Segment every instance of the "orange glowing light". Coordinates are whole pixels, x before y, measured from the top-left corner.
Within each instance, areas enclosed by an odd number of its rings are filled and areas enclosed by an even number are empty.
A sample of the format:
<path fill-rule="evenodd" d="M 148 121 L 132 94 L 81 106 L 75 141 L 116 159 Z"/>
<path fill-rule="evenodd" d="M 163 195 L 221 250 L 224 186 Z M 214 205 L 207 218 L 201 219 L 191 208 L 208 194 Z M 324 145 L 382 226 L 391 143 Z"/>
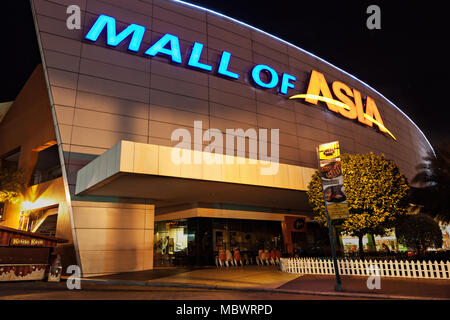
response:
<path fill-rule="evenodd" d="M 396 139 L 394 136 L 384 125 L 379 111 L 375 102 L 371 97 L 367 96 L 366 101 L 365 112 L 364 109 L 361 94 L 358 90 L 352 89 L 340 81 L 334 81 L 332 84 L 332 89 L 334 94 L 339 100 L 334 99 L 329 87 L 323 74 L 315 70 L 312 70 L 306 94 L 299 94 L 289 97 L 289 99 L 305 99 L 305 101 L 315 105 L 317 105 L 319 101 L 325 102 L 329 110 L 340 114 L 344 117 L 352 120 L 356 119 L 361 123 L 371 127 L 372 127 L 375 122 L 381 132 L 389 134 L 395 141 Z"/>
<path fill-rule="evenodd" d="M 366 114 L 364 114 L 364 117 L 368 120 L 374 123 L 379 127 L 381 131 L 388 133 L 394 140 L 396 140 L 395 136 L 381 123 L 374 119 L 370 116 Z"/>
<path fill-rule="evenodd" d="M 354 97 L 354 95 L 352 91 L 348 86 L 343 83 L 338 81 L 334 81 L 332 84 L 332 89 L 335 96 L 347 106 L 350 108 L 348 109 L 339 108 L 339 113 L 346 118 L 351 119 L 356 119 L 357 117 L 357 109 L 355 104 L 350 97 Z"/>
<path fill-rule="evenodd" d="M 357 110 L 358 120 L 359 122 L 368 126 L 372 126 L 372 122 L 368 120 L 368 119 L 364 117 L 364 109 L 361 94 L 358 90 L 354 89 L 353 90 L 355 105 Z"/>
<path fill-rule="evenodd" d="M 306 102 L 317 105 L 319 99 L 315 98 L 319 96 L 328 99 L 333 100 L 333 97 L 327 83 L 324 75 L 316 70 L 312 70 L 307 90 L 306 94 L 309 95 L 305 99 Z M 339 108 L 336 108 L 336 104 L 322 100 L 322 101 L 326 102 L 328 109 L 334 112 L 339 112 Z"/>
<path fill-rule="evenodd" d="M 350 110 L 351 108 L 347 105 L 343 103 L 340 101 L 333 99 L 317 95 L 309 94 L 298 94 L 293 96 L 289 97 L 289 99 L 298 99 L 303 98 L 306 100 L 312 100 L 317 101 L 315 100 L 326 102 L 327 104 L 331 104 L 345 109 Z"/>

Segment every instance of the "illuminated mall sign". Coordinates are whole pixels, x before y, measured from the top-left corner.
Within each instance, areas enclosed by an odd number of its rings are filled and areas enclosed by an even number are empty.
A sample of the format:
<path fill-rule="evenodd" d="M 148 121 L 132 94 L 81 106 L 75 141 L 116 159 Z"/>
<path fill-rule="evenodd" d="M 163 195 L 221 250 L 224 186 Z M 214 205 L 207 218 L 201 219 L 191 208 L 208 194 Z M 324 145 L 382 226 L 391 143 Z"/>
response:
<path fill-rule="evenodd" d="M 361 95 L 357 90 L 353 89 L 338 81 L 333 82 L 332 87 L 334 93 L 338 100 L 334 99 L 323 74 L 313 70 L 306 95 L 294 95 L 289 99 L 301 98 L 310 103 L 317 105 L 318 101 L 324 101 L 329 109 L 349 119 L 356 119 L 361 123 L 372 127 L 374 123 L 378 126 L 379 130 L 388 134 L 395 139 L 383 124 L 381 116 L 373 99 L 369 97 L 366 98 L 366 110 L 364 111 Z M 95 42 L 106 27 L 106 44 L 115 47 L 127 38 L 129 38 L 128 50 L 132 52 L 139 52 L 146 28 L 136 24 L 130 24 L 117 35 L 115 18 L 104 15 L 100 15 L 86 35 L 85 39 Z M 294 89 L 296 77 L 287 73 L 278 74 L 276 70 L 269 66 L 262 64 L 258 64 L 251 69 L 250 76 L 252 83 L 258 87 L 266 89 L 277 88 L 280 94 L 287 95 L 288 89 Z M 151 57 L 158 55 L 163 55 L 170 58 L 171 62 L 182 65 L 183 61 L 178 37 L 167 33 L 152 45 L 144 51 L 144 55 Z M 194 42 L 190 55 L 187 61 L 187 67 L 193 68 L 206 72 L 213 72 L 213 66 L 200 62 L 204 47 L 201 42 Z M 231 53 L 223 50 L 216 70 L 218 75 L 234 80 L 239 79 L 240 75 L 229 70 Z"/>
<path fill-rule="evenodd" d="M 316 70 L 312 70 L 306 94 L 299 94 L 291 96 L 289 99 L 302 99 L 312 104 L 317 105 L 319 100 L 325 102 L 329 110 L 339 114 L 347 119 L 356 120 L 360 123 L 372 127 L 374 123 L 377 125 L 380 131 L 389 134 L 395 141 L 396 139 L 393 135 L 384 125 L 381 116 L 374 100 L 368 96 L 366 97 L 365 110 L 364 109 L 361 93 L 356 89 L 352 89 L 345 84 L 339 81 L 334 81 L 331 86 L 334 94 L 339 100 L 334 99 L 324 75 Z"/>

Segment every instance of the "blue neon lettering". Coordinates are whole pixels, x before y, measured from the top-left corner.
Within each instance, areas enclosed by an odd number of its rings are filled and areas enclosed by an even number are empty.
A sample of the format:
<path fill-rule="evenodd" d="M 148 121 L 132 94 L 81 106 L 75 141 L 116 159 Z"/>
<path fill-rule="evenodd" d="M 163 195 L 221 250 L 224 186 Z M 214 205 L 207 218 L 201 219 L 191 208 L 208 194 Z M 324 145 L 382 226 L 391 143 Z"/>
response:
<path fill-rule="evenodd" d="M 164 54 L 170 56 L 172 61 L 176 63 L 182 63 L 181 52 L 178 37 L 170 34 L 166 34 L 148 49 L 145 53 L 146 55 L 154 56 L 159 53 Z M 164 47 L 170 42 L 170 50 Z"/>
<path fill-rule="evenodd" d="M 131 24 L 117 34 L 115 18 L 101 14 L 97 19 L 84 38 L 91 41 L 97 41 L 100 35 L 106 27 L 106 43 L 111 46 L 117 46 L 130 35 L 131 37 L 127 50 L 138 52 L 146 29 L 143 25 Z M 163 54 L 171 57 L 172 62 L 181 64 L 182 60 L 181 51 L 178 37 L 171 34 L 166 34 L 143 53 L 150 56 L 155 56 L 158 54 Z M 269 66 L 261 64 L 253 67 L 251 74 L 252 79 L 255 84 L 263 88 L 273 88 L 277 86 L 279 82 L 279 77 L 276 71 Z M 198 42 L 194 42 L 189 60 L 187 65 L 196 68 L 212 72 L 213 66 L 200 62 L 200 60 L 204 45 Z M 223 50 L 217 72 L 221 75 L 234 79 L 239 79 L 240 75 L 228 70 L 230 62 L 231 53 Z M 279 90 L 280 93 L 286 95 L 289 88 L 295 88 L 294 82 L 296 81 L 296 77 L 287 73 L 283 73 Z M 264 82 L 261 78 L 261 72 L 267 73 L 267 82 Z"/>
<path fill-rule="evenodd" d="M 229 71 L 228 68 L 231 55 L 232 54 L 226 51 L 223 51 L 219 66 L 218 70 L 217 72 L 222 75 L 235 79 L 239 79 L 239 74 Z"/>
<path fill-rule="evenodd" d="M 145 27 L 135 24 L 131 24 L 120 33 L 117 36 L 116 31 L 116 27 L 115 18 L 104 15 L 100 15 L 96 21 L 87 34 L 85 38 L 92 41 L 96 41 L 106 25 L 107 33 L 107 44 L 111 46 L 116 46 L 132 33 L 131 40 L 127 49 L 136 52 L 138 51 L 145 31 Z"/>
<path fill-rule="evenodd" d="M 190 58 L 188 62 L 188 65 L 192 67 L 199 68 L 207 71 L 211 71 L 212 70 L 212 66 L 205 64 L 199 62 L 201 55 L 203 47 L 203 44 L 196 42 L 195 42 L 192 50 Z"/>
<path fill-rule="evenodd" d="M 295 88 L 295 86 L 294 84 L 289 82 L 291 79 L 294 83 L 296 81 L 296 77 L 289 74 L 283 73 L 281 83 L 280 93 L 283 94 L 287 94 L 288 87 L 289 88 Z"/>
<path fill-rule="evenodd" d="M 260 65 L 262 64 L 258 65 L 253 68 L 251 73 L 253 81 L 259 86 L 265 88 L 274 88 L 278 83 L 278 76 L 275 70 L 272 68 L 266 65 Z M 261 80 L 260 75 L 262 71 L 269 72 L 271 78 L 269 83 L 266 83 Z"/>

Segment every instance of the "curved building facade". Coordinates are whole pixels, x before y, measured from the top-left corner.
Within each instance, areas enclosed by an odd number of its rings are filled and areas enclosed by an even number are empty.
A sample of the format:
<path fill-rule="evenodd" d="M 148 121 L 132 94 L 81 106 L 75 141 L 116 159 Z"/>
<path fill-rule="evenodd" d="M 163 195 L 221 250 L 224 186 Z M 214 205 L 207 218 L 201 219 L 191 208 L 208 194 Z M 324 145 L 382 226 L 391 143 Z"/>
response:
<path fill-rule="evenodd" d="M 339 141 L 342 152 L 383 154 L 396 162 L 403 174 L 410 179 L 415 175 L 415 167 L 432 148 L 420 129 L 398 108 L 381 94 L 353 76 L 302 49 L 255 28 L 217 13 L 179 1 L 149 0 L 31 0 L 48 94 L 48 102 L 60 156 L 67 206 L 64 229 L 70 235 L 76 260 L 85 275 L 149 269 L 155 265 L 212 263 L 217 250 L 238 248 L 249 252 L 279 248 L 285 250 L 314 243 L 317 235 L 313 226 L 299 231 L 292 226 L 293 222 L 302 217 L 308 226 L 312 216 L 306 197 L 307 184 L 317 165 L 316 146 L 331 141 Z M 76 8 L 67 9 L 69 5 L 78 5 L 80 10 L 80 29 L 76 28 Z"/>

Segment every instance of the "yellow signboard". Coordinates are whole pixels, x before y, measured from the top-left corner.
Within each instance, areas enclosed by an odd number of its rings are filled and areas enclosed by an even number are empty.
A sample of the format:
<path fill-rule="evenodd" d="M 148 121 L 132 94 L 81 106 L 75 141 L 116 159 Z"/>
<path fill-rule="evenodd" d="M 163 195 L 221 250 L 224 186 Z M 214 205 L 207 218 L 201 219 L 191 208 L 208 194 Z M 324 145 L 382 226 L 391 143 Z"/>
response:
<path fill-rule="evenodd" d="M 328 212 L 331 220 L 339 219 L 343 219 L 348 217 L 348 205 L 345 201 L 345 203 L 337 203 L 329 204 L 327 207 Z"/>
<path fill-rule="evenodd" d="M 336 158 L 340 156 L 339 142 L 337 141 L 319 145 L 319 160 L 324 160 Z"/>

